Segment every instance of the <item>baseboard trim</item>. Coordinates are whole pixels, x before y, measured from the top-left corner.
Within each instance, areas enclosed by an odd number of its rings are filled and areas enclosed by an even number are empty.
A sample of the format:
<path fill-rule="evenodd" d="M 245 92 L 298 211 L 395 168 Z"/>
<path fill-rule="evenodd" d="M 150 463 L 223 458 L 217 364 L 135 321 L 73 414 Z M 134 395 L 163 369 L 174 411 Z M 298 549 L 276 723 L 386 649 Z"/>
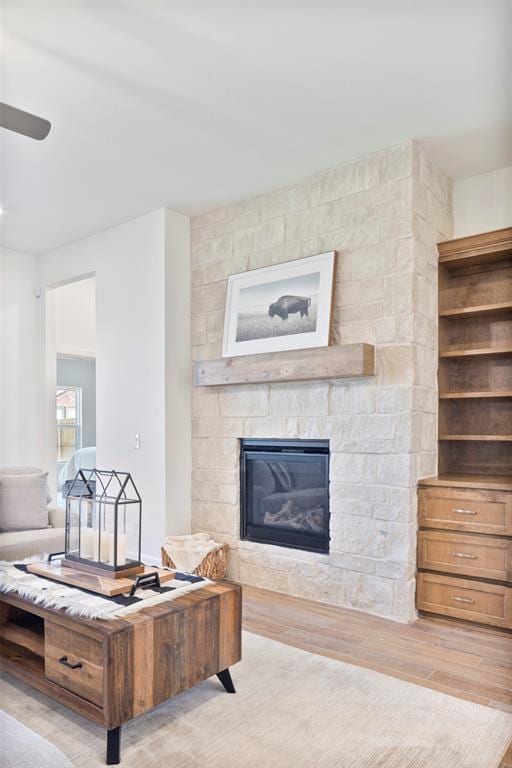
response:
<path fill-rule="evenodd" d="M 160 566 L 162 565 L 161 558 L 152 556 L 151 555 L 142 553 L 141 558 L 142 562 L 146 565 L 155 566 Z"/>

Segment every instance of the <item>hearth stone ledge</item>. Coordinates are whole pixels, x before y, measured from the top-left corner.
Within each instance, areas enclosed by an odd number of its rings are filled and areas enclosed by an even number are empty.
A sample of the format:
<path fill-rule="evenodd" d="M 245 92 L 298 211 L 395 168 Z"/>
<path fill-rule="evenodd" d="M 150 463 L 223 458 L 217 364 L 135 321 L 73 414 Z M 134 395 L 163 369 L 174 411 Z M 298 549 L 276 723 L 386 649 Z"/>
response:
<path fill-rule="evenodd" d="M 411 599 L 414 605 L 414 573 L 402 580 L 397 580 L 397 573 L 392 577 L 378 576 L 377 572 L 381 566 L 402 569 L 401 563 L 392 564 L 331 551 L 328 555 L 239 540 L 232 548 L 228 578 L 237 582 L 319 602 L 365 612 L 406 623 L 411 621 Z"/>

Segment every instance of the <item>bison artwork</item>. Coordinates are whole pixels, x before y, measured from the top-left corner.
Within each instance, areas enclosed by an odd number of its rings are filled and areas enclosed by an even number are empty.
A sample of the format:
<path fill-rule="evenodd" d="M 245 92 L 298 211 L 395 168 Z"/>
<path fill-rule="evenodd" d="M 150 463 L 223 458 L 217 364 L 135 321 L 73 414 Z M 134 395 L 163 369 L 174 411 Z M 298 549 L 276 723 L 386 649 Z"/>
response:
<path fill-rule="evenodd" d="M 268 313 L 270 317 L 279 316 L 283 321 L 287 320 L 290 314 L 300 313 L 301 318 L 309 316 L 309 310 L 311 303 L 311 298 L 290 295 L 286 295 L 280 297 L 277 301 L 270 304 L 269 307 Z"/>
<path fill-rule="evenodd" d="M 334 252 L 329 252 L 273 265 L 230 276 L 228 280 L 223 347 L 223 355 L 253 354 L 303 348 L 326 344 L 328 340 L 333 276 L 334 272 Z"/>

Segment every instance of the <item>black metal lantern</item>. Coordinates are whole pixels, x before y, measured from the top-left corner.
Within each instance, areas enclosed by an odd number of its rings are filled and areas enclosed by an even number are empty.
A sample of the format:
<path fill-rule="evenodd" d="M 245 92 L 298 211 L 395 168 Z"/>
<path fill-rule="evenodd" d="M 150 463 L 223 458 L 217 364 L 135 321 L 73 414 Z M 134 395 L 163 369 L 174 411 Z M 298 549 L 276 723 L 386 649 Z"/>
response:
<path fill-rule="evenodd" d="M 108 571 L 111 578 L 131 575 L 143 571 L 141 560 L 141 499 L 130 473 L 94 469 L 79 471 L 71 484 L 66 502 L 66 527 L 64 564 L 88 571 Z"/>

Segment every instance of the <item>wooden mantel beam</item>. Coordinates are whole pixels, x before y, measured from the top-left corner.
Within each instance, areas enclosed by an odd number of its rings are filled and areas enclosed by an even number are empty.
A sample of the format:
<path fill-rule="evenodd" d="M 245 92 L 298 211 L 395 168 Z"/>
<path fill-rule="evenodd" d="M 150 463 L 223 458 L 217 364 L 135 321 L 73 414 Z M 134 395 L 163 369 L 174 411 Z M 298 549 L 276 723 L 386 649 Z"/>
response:
<path fill-rule="evenodd" d="M 375 349 L 373 345 L 362 343 L 306 349 L 218 359 L 194 363 L 194 386 L 221 386 L 243 384 L 310 381 L 330 379 L 367 377 L 375 375 Z"/>

